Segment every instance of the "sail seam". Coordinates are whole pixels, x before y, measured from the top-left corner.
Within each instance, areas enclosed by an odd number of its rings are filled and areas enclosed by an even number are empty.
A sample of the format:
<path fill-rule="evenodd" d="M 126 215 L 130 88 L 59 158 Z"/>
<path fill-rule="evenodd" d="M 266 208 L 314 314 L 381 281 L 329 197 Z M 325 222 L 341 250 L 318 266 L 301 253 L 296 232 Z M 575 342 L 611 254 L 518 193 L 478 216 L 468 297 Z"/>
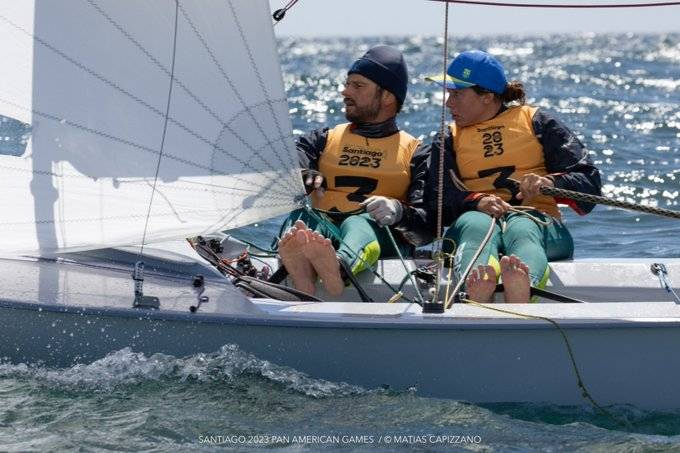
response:
<path fill-rule="evenodd" d="M 91 133 L 146 152 L 154 154 L 158 154 L 158 150 L 152 149 L 107 133 L 93 129 L 75 122 L 60 119 L 54 115 L 32 109 L 28 109 L 9 101 L 0 98 L 0 102 L 22 109 L 29 111 L 35 115 L 77 128 L 86 132 Z M 205 166 L 176 156 L 172 154 L 166 153 L 164 157 L 171 159 L 189 166 L 205 170 L 219 174 L 223 173 L 215 172 L 214 167 Z M 257 184 L 232 174 L 230 177 L 238 181 L 251 186 L 256 189 L 260 190 L 261 186 Z M 291 199 L 290 193 L 282 190 L 274 192 L 283 196 L 277 198 L 289 200 Z M 34 170 L 33 173 L 60 176 L 54 173 Z M 272 181 L 276 181 L 279 179 L 271 176 L 268 180 Z M 87 179 L 89 176 L 82 175 Z M 276 169 L 272 170 L 279 173 Z M 211 147 L 214 145 L 209 143 Z M 280 139 L 285 139 L 285 136 Z"/>
<path fill-rule="evenodd" d="M 229 0 L 226 2 L 228 3 L 233 15 L 234 21 L 237 27 L 243 43 L 247 52 L 252 68 L 256 75 L 261 89 L 267 100 L 269 100 L 269 95 L 259 70 L 256 63 L 249 43 L 246 37 L 232 2 L 233 1 Z M 278 130 L 280 136 L 283 134 L 281 126 L 270 102 L 268 102 L 269 109 Z M 283 163 L 283 162 L 278 153 L 274 153 L 279 157 L 279 161 Z"/>
<path fill-rule="evenodd" d="M 36 41 L 63 58 L 67 61 L 109 86 L 115 89 L 151 111 L 159 116 L 164 117 L 164 113 L 140 98 L 124 89 L 113 82 L 100 75 L 93 70 L 69 56 L 38 36 L 30 33 L 15 24 L 3 16 L 0 16 L 1 20 L 20 31 L 31 37 Z M 235 161 L 255 172 L 259 172 L 261 170 L 254 167 L 247 161 L 243 160 L 206 138 L 201 136 L 180 122 L 169 116 L 167 120 L 192 136 L 218 150 Z M 238 140 L 247 148 L 255 153 L 255 149 L 242 138 L 238 133 L 228 126 L 224 126 Z M 280 184 L 280 179 L 267 178 Z M 263 160 L 269 169 L 276 169 L 268 165 L 264 158 Z M 54 120 L 61 121 L 59 118 Z M 293 192 L 298 193 L 297 189 Z"/>
<path fill-rule="evenodd" d="M 265 137 L 267 136 L 259 121 L 255 117 L 233 82 L 217 59 L 214 53 L 185 10 L 180 4 L 180 11 L 196 36 L 201 43 L 216 67 L 231 89 L 241 104 L 246 110 L 261 134 Z M 292 162 L 286 163 L 281 159 L 280 154 L 275 152 L 275 155 L 282 166 L 289 168 L 293 168 L 299 165 Z M 280 136 L 283 136 L 278 120 L 270 106 L 270 111 L 275 122 Z M 266 91 L 263 91 L 267 105 L 271 102 Z M 293 191 L 299 190 L 287 181 L 289 184 L 286 186 Z M 241 35 L 240 25 L 236 20 Z M 253 65 L 249 50 L 247 48 L 251 61 Z M 256 74 L 260 74 L 254 67 Z M 269 164 L 271 169 L 274 167 Z M 259 156 L 264 161 L 263 157 Z"/>
<path fill-rule="evenodd" d="M 87 0 L 90 5 L 127 39 L 136 47 L 152 62 L 161 70 L 169 76 L 171 75 L 169 70 L 128 32 L 111 17 L 97 4 L 92 0 Z M 228 126 L 231 122 L 233 117 L 225 121 L 211 109 L 200 99 L 179 79 L 175 77 L 174 82 L 206 112 L 224 127 Z M 250 110 L 254 107 L 264 104 L 269 101 L 249 106 L 244 101 L 234 86 L 230 79 L 226 79 L 239 100 L 244 110 L 248 112 L 250 117 L 257 126 L 262 136 L 267 137 L 262 127 Z M 210 55 L 214 62 L 222 72 L 221 68 L 208 48 L 202 37 L 188 18 L 180 4 L 179 8 L 183 15 Z M 252 147 L 248 148 L 264 163 L 267 168 L 272 168 L 264 157 L 259 153 L 254 151 Z M 286 180 L 288 189 L 294 189 L 290 182 Z M 230 132 L 239 138 L 235 131 L 230 130 Z M 272 102 L 281 102 L 287 99 L 281 100 L 277 99 Z M 246 141 L 242 139 L 242 143 L 248 147 Z M 240 115 L 243 111 L 235 113 L 235 115 Z"/>
<path fill-rule="evenodd" d="M 146 214 L 130 214 L 130 215 L 72 219 L 54 220 L 33 220 L 25 222 L 4 222 L 0 221 L 0 225 L 5 226 L 35 224 L 46 224 L 57 223 L 64 224 L 77 223 L 98 222 L 106 220 L 127 219 L 133 219 L 146 218 Z M 154 217 L 165 217 L 172 216 L 176 217 L 182 214 L 198 214 L 219 212 L 224 217 L 231 214 L 235 211 L 241 212 L 245 212 L 250 209 L 255 210 L 259 210 L 265 208 L 273 208 L 284 207 L 287 205 L 275 204 L 263 204 L 244 209 L 243 207 L 238 207 L 223 209 L 206 209 L 168 212 L 154 215 Z"/>
<path fill-rule="evenodd" d="M 178 18 L 179 0 L 175 0 L 175 14 L 173 34 L 173 39 L 171 65 L 171 70 L 169 84 L 164 121 L 159 152 L 153 181 L 151 187 L 151 192 L 146 216 L 144 226 L 139 255 L 138 259 L 142 259 L 143 252 L 146 241 L 146 237 L 154 199 L 156 192 L 156 187 L 160 171 L 160 167 L 163 157 L 164 146 L 167 133 L 168 119 L 172 101 L 172 94 L 174 82 L 174 75 L 176 60 L 177 41 L 178 29 Z M 174 214 L 176 212 L 171 205 Z"/>

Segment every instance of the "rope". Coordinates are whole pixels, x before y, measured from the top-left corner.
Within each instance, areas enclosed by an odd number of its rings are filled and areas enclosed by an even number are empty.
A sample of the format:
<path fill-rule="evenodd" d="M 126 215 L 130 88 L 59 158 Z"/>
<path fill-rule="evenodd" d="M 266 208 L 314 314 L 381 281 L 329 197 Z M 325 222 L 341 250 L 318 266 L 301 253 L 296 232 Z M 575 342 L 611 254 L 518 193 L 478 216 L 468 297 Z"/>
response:
<path fill-rule="evenodd" d="M 453 272 L 454 262 L 453 264 L 455 254 L 456 246 L 455 241 L 448 238 L 444 238 L 449 240 L 455 244 L 451 253 L 452 254 L 448 254 L 449 266 L 446 281 L 446 287 L 445 296 L 444 300 L 448 300 L 451 287 Z"/>
<path fill-rule="evenodd" d="M 536 211 L 537 209 L 531 206 L 512 206 L 509 211 L 526 216 L 527 217 L 539 225 L 544 226 L 549 226 L 552 222 L 552 218 L 548 216 L 548 220 L 542 220 L 526 211 Z"/>
<path fill-rule="evenodd" d="M 674 6 L 680 5 L 680 1 L 660 2 L 620 4 L 616 3 L 606 4 L 558 4 L 536 3 L 519 3 L 505 2 L 487 1 L 465 0 L 433 0 L 436 1 L 443 1 L 449 3 L 455 3 L 472 5 L 487 6 L 515 7 L 534 8 L 573 8 L 577 9 L 610 8 L 632 8 L 651 7 Z"/>
<path fill-rule="evenodd" d="M 615 415 L 608 411 L 598 404 L 587 389 L 584 383 L 580 372 L 577 365 L 574 352 L 566 334 L 560 325 L 553 319 L 546 317 L 521 313 L 510 310 L 493 307 L 467 299 L 462 299 L 462 302 L 481 308 L 493 311 L 528 319 L 542 320 L 548 322 L 556 328 L 561 336 L 566 347 L 569 358 L 575 375 L 577 380 L 577 386 L 581 391 L 582 397 L 588 401 L 591 405 L 603 414 L 612 418 L 627 427 L 631 427 L 628 421 Z"/>
<path fill-rule="evenodd" d="M 536 211 L 535 207 L 527 206 L 512 206 L 509 210 L 510 212 L 525 216 L 535 223 L 541 226 L 545 227 L 549 226 L 553 222 L 552 217 L 547 217 L 548 220 L 542 220 L 535 216 L 529 213 L 528 211 Z M 504 215 L 501 219 L 501 231 L 505 233 L 507 226 L 507 220 Z"/>
<path fill-rule="evenodd" d="M 175 15 L 173 35 L 173 42 L 170 77 L 170 84 L 168 92 L 163 129 L 159 153 L 152 186 L 152 190 L 149 202 L 139 254 L 140 260 L 142 256 L 147 234 L 149 221 L 158 179 L 159 172 L 163 154 L 168 122 L 174 82 L 174 76 L 177 42 L 178 18 L 179 4 L 178 0 L 175 0 Z"/>
<path fill-rule="evenodd" d="M 386 231 L 389 238 L 404 268 L 407 273 L 407 277 L 410 278 L 412 284 L 417 298 L 421 305 L 425 303 L 425 302 L 421 294 L 414 276 L 412 272 L 409 269 L 395 240 L 389 227 L 387 226 L 382 226 Z M 403 287 L 403 283 L 401 286 L 398 294 L 401 293 L 401 287 Z"/>
<path fill-rule="evenodd" d="M 602 196 L 593 195 L 564 189 L 560 189 L 552 187 L 542 186 L 539 191 L 544 195 L 566 198 L 578 201 L 609 206 L 636 211 L 671 218 L 680 219 L 680 212 L 662 208 L 641 205 L 633 203 L 615 200 Z"/>

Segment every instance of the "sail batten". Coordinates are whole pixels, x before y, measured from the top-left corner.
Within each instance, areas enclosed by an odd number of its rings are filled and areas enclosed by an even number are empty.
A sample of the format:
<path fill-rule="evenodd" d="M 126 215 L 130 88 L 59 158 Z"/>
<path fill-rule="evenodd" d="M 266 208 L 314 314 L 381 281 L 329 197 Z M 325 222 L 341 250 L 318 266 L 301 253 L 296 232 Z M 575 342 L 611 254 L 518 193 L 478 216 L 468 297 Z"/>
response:
<path fill-rule="evenodd" d="M 147 241 L 165 240 L 250 224 L 295 209 L 298 197 L 303 194 L 267 0 L 181 0 L 176 31 L 174 26 L 175 2 L 168 0 L 72 0 L 64 2 L 0 0 L 0 37 L 12 37 L 10 41 L 0 41 L 0 55 L 10 62 L 7 74 L 0 74 L 0 114 L 28 124 L 31 137 L 22 155 L 0 155 L 0 172 L 8 186 L 0 198 L 0 206 L 6 214 L 0 222 L 0 252 L 53 252 L 58 250 L 95 248 L 140 243 L 163 136 L 164 142 L 155 195 L 148 222 Z M 177 31 L 174 72 L 172 67 L 173 35 Z M 172 96 L 167 104 L 172 71 Z"/>

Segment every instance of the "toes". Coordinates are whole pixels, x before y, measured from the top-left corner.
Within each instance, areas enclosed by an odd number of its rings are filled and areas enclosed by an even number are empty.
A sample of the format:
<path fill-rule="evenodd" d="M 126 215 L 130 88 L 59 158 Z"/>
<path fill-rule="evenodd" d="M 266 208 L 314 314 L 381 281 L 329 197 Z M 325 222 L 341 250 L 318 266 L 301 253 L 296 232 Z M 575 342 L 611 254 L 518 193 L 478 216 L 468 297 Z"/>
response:
<path fill-rule="evenodd" d="M 279 238 L 278 243 L 279 248 L 289 242 L 294 235 L 293 233 L 293 229 L 288 229 L 284 234 L 284 235 Z"/>
<path fill-rule="evenodd" d="M 296 242 L 300 244 L 304 244 L 308 242 L 308 236 L 305 230 L 297 230 L 294 235 L 295 237 Z"/>
<path fill-rule="evenodd" d="M 529 270 L 528 265 L 522 262 L 520 262 L 519 267 L 522 271 L 528 275 L 529 274 Z"/>
<path fill-rule="evenodd" d="M 473 269 L 469 274 L 467 279 L 466 280 L 466 286 L 470 286 L 475 284 L 479 279 L 478 269 Z"/>
<path fill-rule="evenodd" d="M 512 257 L 508 256 L 503 256 L 500 261 L 501 272 L 506 272 L 510 270 L 513 266 L 513 262 Z"/>
<path fill-rule="evenodd" d="M 304 230 L 308 228 L 307 227 L 305 223 L 301 220 L 297 220 L 294 224 L 293 228 L 296 229 L 300 230 Z"/>

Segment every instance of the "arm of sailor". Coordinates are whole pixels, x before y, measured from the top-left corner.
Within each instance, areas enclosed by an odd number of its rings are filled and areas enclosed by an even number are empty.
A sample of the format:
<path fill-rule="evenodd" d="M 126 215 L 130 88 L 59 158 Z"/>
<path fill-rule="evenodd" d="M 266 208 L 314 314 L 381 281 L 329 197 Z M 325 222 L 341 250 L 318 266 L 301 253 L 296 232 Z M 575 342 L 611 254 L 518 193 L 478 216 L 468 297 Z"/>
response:
<path fill-rule="evenodd" d="M 540 194 L 540 188 L 545 186 L 550 187 L 554 187 L 554 180 L 552 176 L 541 176 L 533 173 L 529 173 L 522 176 L 520 180 L 520 185 L 519 189 L 520 191 L 517 195 L 517 199 L 521 200 L 525 202 L 529 202 L 534 198 Z"/>
<path fill-rule="evenodd" d="M 393 225 L 394 229 L 399 232 L 402 238 L 409 243 L 415 246 L 425 245 L 433 240 L 434 236 L 434 229 L 428 220 L 426 195 L 426 191 L 428 180 L 428 171 L 430 152 L 429 147 L 420 145 L 411 157 L 410 166 L 410 171 L 411 177 L 407 195 L 407 202 L 401 203 L 402 213 L 401 218 L 397 223 Z"/>
<path fill-rule="evenodd" d="M 443 139 L 444 150 L 443 173 L 440 174 L 439 168 L 442 140 L 441 134 L 436 134 L 431 143 L 425 146 L 423 151 L 428 155 L 427 164 L 427 180 L 424 191 L 424 203 L 430 227 L 434 235 L 438 235 L 437 229 L 437 214 L 439 210 L 439 194 L 440 176 L 443 188 L 442 201 L 442 223 L 444 227 L 450 225 L 463 213 L 470 210 L 475 210 L 477 206 L 476 193 L 459 188 L 454 183 L 453 176 L 458 174 L 453 147 L 453 140 L 448 128 Z"/>
<path fill-rule="evenodd" d="M 371 196 L 360 204 L 365 208 L 367 213 L 381 226 L 388 226 L 397 223 L 402 217 L 403 210 L 401 202 L 399 200 L 383 196 Z"/>
<path fill-rule="evenodd" d="M 487 194 L 482 194 L 483 196 L 478 199 L 477 208 L 476 210 L 497 218 L 498 218 L 507 213 L 512 206 L 506 202 L 501 198 L 495 195 Z"/>
<path fill-rule="evenodd" d="M 299 137 L 296 141 L 296 147 L 300 165 L 303 170 L 303 181 L 308 190 L 315 190 L 323 187 L 323 175 L 317 172 L 319 159 L 326 145 L 329 128 L 326 128 L 314 130 L 307 134 Z"/>
<path fill-rule="evenodd" d="M 417 245 L 428 243 L 431 239 L 426 222 L 426 215 L 423 203 L 424 188 L 427 180 L 427 155 L 420 144 L 412 155 L 410 163 L 410 181 L 407 193 L 407 201 L 403 203 L 397 199 L 381 196 L 371 196 L 362 203 L 368 213 L 381 226 L 394 226 L 410 244 Z"/>
<path fill-rule="evenodd" d="M 533 125 L 536 136 L 543 147 L 546 168 L 554 183 L 554 187 L 562 189 L 571 190 L 596 195 L 601 195 L 601 180 L 600 173 L 593 163 L 585 147 L 574 133 L 567 128 L 563 123 L 550 114 L 539 109 L 534 116 Z M 594 208 L 593 204 L 563 199 L 557 199 L 559 203 L 567 204 L 581 215 L 588 213 Z"/>
<path fill-rule="evenodd" d="M 296 141 L 296 147 L 301 168 L 318 170 L 318 161 L 326 145 L 329 128 L 327 127 L 320 129 L 314 130 L 304 135 L 299 136 Z"/>

